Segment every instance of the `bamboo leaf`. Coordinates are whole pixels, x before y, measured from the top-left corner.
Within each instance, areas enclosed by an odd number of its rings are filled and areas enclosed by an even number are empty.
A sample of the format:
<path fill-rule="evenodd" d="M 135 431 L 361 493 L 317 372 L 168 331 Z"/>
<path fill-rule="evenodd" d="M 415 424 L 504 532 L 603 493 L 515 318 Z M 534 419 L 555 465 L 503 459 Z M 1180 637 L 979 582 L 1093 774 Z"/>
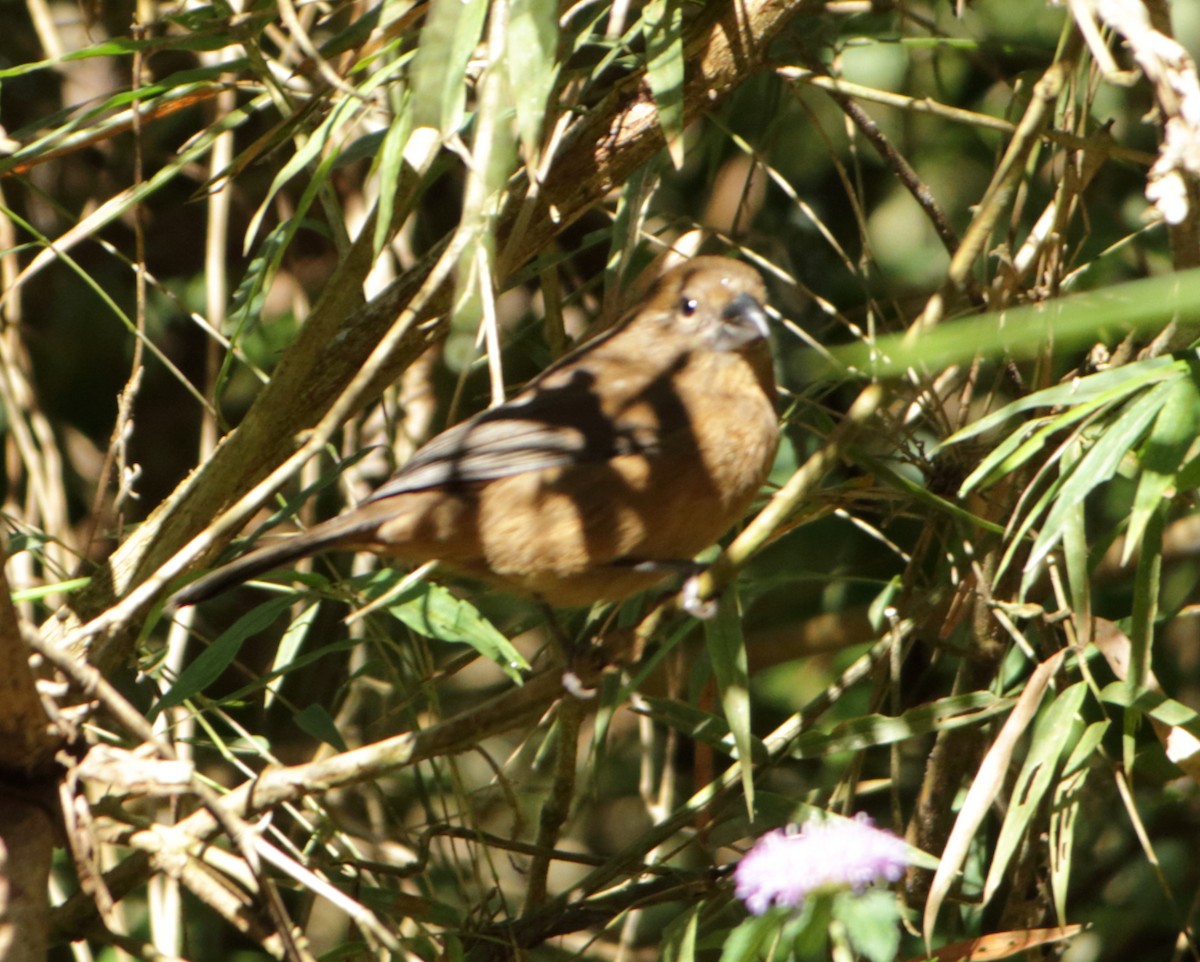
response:
<path fill-rule="evenodd" d="M 1164 399 L 1142 453 L 1142 467 L 1121 560 L 1123 566 L 1141 543 L 1151 516 L 1161 508 L 1164 497 L 1177 482 L 1177 475 L 1196 436 L 1197 409 L 1200 404 L 1195 378 L 1185 375 L 1169 383 Z"/>
<path fill-rule="evenodd" d="M 277 619 L 295 601 L 291 594 L 268 600 L 241 617 L 183 669 L 174 683 L 152 708 L 149 714 L 151 718 L 196 696 L 217 680 L 235 659 L 248 638 L 262 631 Z"/>
<path fill-rule="evenodd" d="M 1120 464 L 1142 437 L 1155 418 L 1172 385 L 1168 383 L 1157 385 L 1131 404 L 1100 434 L 1061 487 L 1043 525 L 1025 567 L 1026 572 L 1034 571 L 1058 542 L 1071 511 L 1094 489 L 1112 478 Z"/>
<path fill-rule="evenodd" d="M 347 751 L 349 746 L 345 742 L 340 733 L 333 718 L 322 705 L 314 703 L 309 705 L 293 716 L 293 720 L 299 728 L 307 734 L 331 746 L 338 751 Z"/>
<path fill-rule="evenodd" d="M 647 79 L 658 110 L 658 117 L 672 162 L 677 170 L 682 167 L 684 156 L 683 131 L 683 90 L 685 75 L 682 33 L 682 8 L 680 0 L 651 0 L 644 8 L 642 18 L 647 57 Z"/>
<path fill-rule="evenodd" d="M 927 943 L 931 941 L 937 917 L 955 879 L 967 857 L 969 847 L 1001 787 L 1017 742 L 1035 716 L 1050 680 L 1058 670 L 1065 655 L 1065 650 L 1061 650 L 1037 666 L 980 766 L 963 802 L 943 851 L 941 861 L 932 881 L 924 912 L 922 933 Z"/>
<path fill-rule="evenodd" d="M 815 378 L 844 377 L 846 368 L 869 372 L 876 377 L 901 376 L 907 369 L 937 370 L 981 356 L 1020 358 L 1035 357 L 1049 342 L 1064 351 L 1090 344 L 1106 328 L 1122 332 L 1158 329 L 1179 316 L 1200 316 L 1200 268 L 1137 281 L 1007 311 L 999 317 L 992 313 L 941 324 L 915 338 L 902 333 L 833 349 L 826 354 L 811 351 L 806 358 L 810 366 L 809 375 Z M 1164 358 L 1166 364 L 1176 363 Z"/>
<path fill-rule="evenodd" d="M 392 615 L 416 632 L 429 638 L 446 642 L 466 644 L 494 662 L 513 680 L 519 682 L 522 672 L 529 669 L 528 663 L 505 636 L 471 604 L 456 597 L 443 587 L 425 581 L 411 587 L 386 608 Z"/>
<path fill-rule="evenodd" d="M 480 40 L 487 8 L 487 0 L 433 0 L 426 24 L 422 30 L 413 64 L 412 73 L 415 125 L 436 128 L 444 137 L 458 130 L 463 124 L 466 93 L 466 75 L 468 64 Z"/>
<path fill-rule="evenodd" d="M 1030 747 L 1012 790 L 1010 801 L 990 863 L 982 897 L 984 906 L 990 901 L 1005 878 L 1009 865 L 1051 785 L 1058 761 L 1066 747 L 1074 742 L 1073 736 L 1078 723 L 1078 713 L 1087 692 L 1086 682 L 1078 682 L 1065 690 L 1042 711 L 1035 725 Z"/>
<path fill-rule="evenodd" d="M 1173 378 L 1187 369 L 1184 361 L 1165 356 L 1080 378 L 1075 378 L 1058 385 L 1029 394 L 976 421 L 956 432 L 944 441 L 943 445 L 955 444 L 995 429 L 1023 412 L 1045 407 L 1065 407 L 1072 410 L 1086 405 L 1089 411 L 1120 402 L 1132 394 L 1155 383 Z"/>
<path fill-rule="evenodd" d="M 319 605 L 315 603 L 309 605 L 291 622 L 280 640 L 271 669 L 273 677 L 267 684 L 264 699 L 264 708 L 269 708 L 277 697 L 286 669 L 294 662 L 315 618 Z"/>
<path fill-rule="evenodd" d="M 549 98 L 557 79 L 556 56 L 558 41 L 558 12 L 555 0 L 511 0 L 506 47 L 506 65 L 512 102 L 515 109 L 515 126 L 528 165 L 535 168 L 540 154 L 540 141 Z"/>
<path fill-rule="evenodd" d="M 754 808 L 751 722 L 749 692 L 748 665 L 740 618 L 740 606 L 735 587 L 731 587 L 720 600 L 717 617 L 705 622 L 706 645 L 725 716 L 740 760 L 743 788 L 748 814 L 753 818 Z"/>
<path fill-rule="evenodd" d="M 870 714 L 837 724 L 827 731 L 807 732 L 795 740 L 792 751 L 796 757 L 805 758 L 843 751 L 857 751 L 894 743 L 938 731 L 975 724 L 1009 710 L 1015 701 L 982 691 L 947 697 L 916 707 L 897 716 Z"/>

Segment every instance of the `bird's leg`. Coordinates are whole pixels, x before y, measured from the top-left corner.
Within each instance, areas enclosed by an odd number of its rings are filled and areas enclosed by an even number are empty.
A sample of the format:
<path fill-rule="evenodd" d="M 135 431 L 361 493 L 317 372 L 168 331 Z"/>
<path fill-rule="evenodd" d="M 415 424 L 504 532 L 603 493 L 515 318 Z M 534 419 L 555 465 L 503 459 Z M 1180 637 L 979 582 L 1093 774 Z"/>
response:
<path fill-rule="evenodd" d="M 587 650 L 568 634 L 552 606 L 539 600 L 538 604 L 543 612 L 549 632 L 564 658 L 565 668 L 563 676 L 563 687 L 570 694 L 579 699 L 589 699 L 595 696 L 596 690 L 591 683 L 596 674 Z"/>
<path fill-rule="evenodd" d="M 565 630 L 554 608 L 547 603 L 538 599 L 538 605 L 545 618 L 546 627 L 568 666 L 572 663 L 576 646 L 574 641 Z"/>

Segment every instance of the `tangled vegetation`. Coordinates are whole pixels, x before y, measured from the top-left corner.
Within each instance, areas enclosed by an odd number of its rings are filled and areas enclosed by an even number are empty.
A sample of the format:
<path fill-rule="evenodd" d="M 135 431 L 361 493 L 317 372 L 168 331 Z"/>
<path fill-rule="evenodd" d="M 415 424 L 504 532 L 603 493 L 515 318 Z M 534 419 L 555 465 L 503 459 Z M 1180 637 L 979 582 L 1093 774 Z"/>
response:
<path fill-rule="evenodd" d="M 0 605 L 0 823 L 10 959 L 77 958 L 707 958 L 958 958 L 1193 959 L 1200 886 L 1197 632 L 1200 334 L 1200 85 L 1188 48 L 1200 46 L 1200 9 L 1161 0 L 913 2 L 425 0 L 80 4 L 27 0 L 0 5 L 0 272 L 7 603 Z M 706 555 L 701 591 L 721 600 L 711 621 L 685 615 L 673 589 L 550 623 L 539 606 L 436 571 L 394 571 L 371 556 L 333 555 L 192 609 L 165 610 L 170 591 L 271 531 L 312 524 L 362 499 L 426 438 L 516 389 L 587 333 L 592 319 L 618 317 L 667 263 L 699 253 L 732 255 L 757 266 L 769 286 L 785 436 L 768 487 L 743 527 Z M 910 843 L 907 874 L 857 910 L 748 913 L 734 895 L 733 867 L 759 836 L 819 812 L 869 816 Z M 564 692 L 556 629 L 592 645 L 594 698 Z"/>

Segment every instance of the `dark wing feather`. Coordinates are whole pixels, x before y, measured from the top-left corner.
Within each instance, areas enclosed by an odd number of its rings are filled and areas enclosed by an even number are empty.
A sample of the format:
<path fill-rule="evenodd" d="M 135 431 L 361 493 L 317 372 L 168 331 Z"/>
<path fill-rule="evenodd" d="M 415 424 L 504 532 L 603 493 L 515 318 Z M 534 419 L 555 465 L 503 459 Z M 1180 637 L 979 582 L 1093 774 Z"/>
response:
<path fill-rule="evenodd" d="M 583 462 L 593 462 L 635 452 L 650 453 L 658 446 L 659 429 L 652 425 L 623 425 L 619 432 L 597 406 L 580 402 L 580 397 L 567 397 L 566 391 L 542 390 L 482 413 L 439 434 L 415 453 L 395 475 L 375 492 L 369 500 L 440 486 L 484 481 Z"/>

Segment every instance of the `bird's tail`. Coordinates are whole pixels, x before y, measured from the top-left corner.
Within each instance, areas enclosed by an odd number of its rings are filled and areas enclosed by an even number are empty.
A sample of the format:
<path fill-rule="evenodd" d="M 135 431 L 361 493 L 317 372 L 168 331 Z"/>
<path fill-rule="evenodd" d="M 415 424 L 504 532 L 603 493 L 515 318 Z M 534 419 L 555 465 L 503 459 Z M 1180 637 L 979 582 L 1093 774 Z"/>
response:
<path fill-rule="evenodd" d="M 326 549 L 338 547 L 345 537 L 345 532 L 340 526 L 322 525 L 301 534 L 256 549 L 218 568 L 190 583 L 173 595 L 169 603 L 170 608 L 176 609 L 204 601 L 248 580 L 303 557 Z"/>

